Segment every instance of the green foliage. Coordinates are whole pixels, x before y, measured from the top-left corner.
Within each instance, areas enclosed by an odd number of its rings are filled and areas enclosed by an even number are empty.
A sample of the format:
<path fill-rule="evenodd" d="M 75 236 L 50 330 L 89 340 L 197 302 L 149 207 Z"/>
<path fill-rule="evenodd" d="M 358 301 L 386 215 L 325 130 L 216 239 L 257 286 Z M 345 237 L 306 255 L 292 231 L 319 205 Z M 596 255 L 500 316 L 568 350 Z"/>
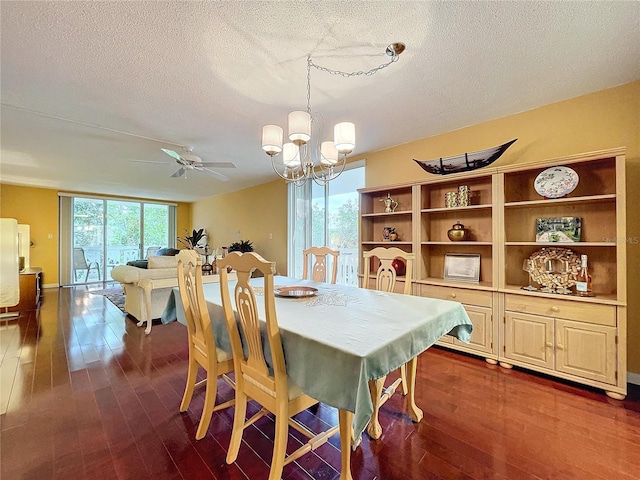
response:
<path fill-rule="evenodd" d="M 337 210 L 331 210 L 327 218 L 329 240 L 325 242 L 324 231 L 324 224 L 323 220 L 325 213 L 325 208 L 318 203 L 312 204 L 312 245 L 331 245 L 337 248 L 356 248 L 358 244 L 358 230 L 359 208 L 357 198 L 351 198 L 341 204 Z"/>
<path fill-rule="evenodd" d="M 341 205 L 337 213 L 330 215 L 329 222 L 329 232 L 331 239 L 331 244 L 344 248 L 356 248 L 358 244 L 358 228 L 359 208 L 357 199 L 350 199 Z"/>
<path fill-rule="evenodd" d="M 254 252 L 254 248 L 252 244 L 249 240 L 240 240 L 239 242 L 235 242 L 230 245 L 229 248 L 229 252 L 238 251 L 242 253 L 250 252 Z"/>
<path fill-rule="evenodd" d="M 185 246 L 186 248 L 193 249 L 197 246 L 198 242 L 203 238 L 205 234 L 203 229 L 196 230 L 194 229 L 191 236 L 188 235 L 188 230 L 185 229 L 186 236 L 182 237 L 177 237 L 178 242 Z"/>

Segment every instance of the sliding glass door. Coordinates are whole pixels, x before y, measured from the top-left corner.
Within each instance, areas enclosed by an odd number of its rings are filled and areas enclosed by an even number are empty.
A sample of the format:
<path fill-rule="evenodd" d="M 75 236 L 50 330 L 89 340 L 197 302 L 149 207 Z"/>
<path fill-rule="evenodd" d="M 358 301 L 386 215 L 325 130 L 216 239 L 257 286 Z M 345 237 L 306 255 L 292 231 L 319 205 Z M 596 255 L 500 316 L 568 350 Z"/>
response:
<path fill-rule="evenodd" d="M 175 246 L 175 234 L 176 228 L 175 205 L 115 199 L 108 199 L 68 196 L 60 195 L 60 202 L 60 281 L 61 285 L 81 284 L 107 281 L 111 280 L 110 271 L 117 265 L 125 264 L 129 261 L 143 259 L 160 248 Z"/>
<path fill-rule="evenodd" d="M 324 186 L 320 186 L 313 182 L 308 182 L 304 187 L 289 186 L 289 253 L 288 257 L 289 275 L 300 278 L 303 273 L 302 251 L 311 246 L 327 246 L 340 252 L 337 283 L 357 286 L 359 201 L 357 189 L 365 186 L 364 169 L 364 162 L 355 162 L 338 177 Z"/>

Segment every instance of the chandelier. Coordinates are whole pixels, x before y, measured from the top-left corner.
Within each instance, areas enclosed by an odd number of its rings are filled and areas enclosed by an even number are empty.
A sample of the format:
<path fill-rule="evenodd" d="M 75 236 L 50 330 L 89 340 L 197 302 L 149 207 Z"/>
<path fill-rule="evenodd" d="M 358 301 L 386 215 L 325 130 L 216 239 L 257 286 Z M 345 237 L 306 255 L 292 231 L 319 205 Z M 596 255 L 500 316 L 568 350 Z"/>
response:
<path fill-rule="evenodd" d="M 406 46 L 402 43 L 394 43 L 388 46 L 385 53 L 392 58 L 388 61 L 368 71 L 346 72 L 326 68 L 313 63 L 310 53 L 307 57 L 307 111 L 292 111 L 288 116 L 288 142 L 283 144 L 283 128 L 277 125 L 264 125 L 262 135 L 262 148 L 271 158 L 272 167 L 276 173 L 288 183 L 293 183 L 297 186 L 301 186 L 311 179 L 321 186 L 338 177 L 344 169 L 347 157 L 355 147 L 355 125 L 350 122 L 337 123 L 334 127 L 334 141 L 319 141 L 322 134 L 323 120 L 321 114 L 311 112 L 311 67 L 331 74 L 346 77 L 364 75 L 369 76 L 397 61 Z M 275 159 L 281 153 L 281 159 Z"/>

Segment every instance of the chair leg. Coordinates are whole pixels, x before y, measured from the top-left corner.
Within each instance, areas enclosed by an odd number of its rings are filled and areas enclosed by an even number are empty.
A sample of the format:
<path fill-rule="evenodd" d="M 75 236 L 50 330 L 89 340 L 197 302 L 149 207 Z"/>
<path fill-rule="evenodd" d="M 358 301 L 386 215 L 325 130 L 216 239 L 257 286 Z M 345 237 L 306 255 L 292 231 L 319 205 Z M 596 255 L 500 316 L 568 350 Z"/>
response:
<path fill-rule="evenodd" d="M 246 418 L 246 414 L 247 398 L 246 394 L 238 389 L 236 389 L 236 400 L 232 432 L 227 456 L 226 460 L 227 464 L 233 463 L 237 458 L 242 438 L 243 431 Z"/>
<path fill-rule="evenodd" d="M 407 371 L 406 364 L 403 364 L 400 368 L 400 376 L 402 380 L 401 384 L 402 386 L 402 391 L 405 396 L 408 394 L 407 373 Z"/>
<path fill-rule="evenodd" d="M 200 440 L 205 436 L 209 426 L 215 404 L 217 391 L 217 369 L 215 365 L 209 365 L 209 368 L 207 372 L 207 377 L 204 405 L 200 421 L 196 434 L 196 440 Z M 217 361 L 214 357 L 213 362 Z"/>
<path fill-rule="evenodd" d="M 288 436 L 288 414 L 286 404 L 277 410 L 275 422 L 275 431 L 274 448 L 273 452 L 269 478 L 268 480 L 280 480 L 282 475 L 286 451 Z"/>
<path fill-rule="evenodd" d="M 182 401 L 180 407 L 180 412 L 184 412 L 187 410 L 192 398 L 194 391 L 196 382 L 198 366 L 196 362 L 191 359 L 192 356 L 190 351 L 189 356 L 190 356 L 186 383 Z"/>

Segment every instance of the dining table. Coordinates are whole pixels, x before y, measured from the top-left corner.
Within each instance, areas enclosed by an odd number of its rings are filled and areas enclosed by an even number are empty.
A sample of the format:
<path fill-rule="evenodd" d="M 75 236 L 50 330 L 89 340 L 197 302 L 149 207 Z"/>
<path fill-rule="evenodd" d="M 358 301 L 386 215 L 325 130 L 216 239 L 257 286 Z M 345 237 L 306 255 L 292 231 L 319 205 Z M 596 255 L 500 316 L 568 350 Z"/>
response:
<path fill-rule="evenodd" d="M 368 381 L 379 379 L 407 363 L 408 413 L 412 420 L 419 423 L 424 413 L 415 403 L 415 381 L 418 356 L 446 334 L 468 343 L 472 332 L 472 324 L 462 304 L 458 302 L 419 296 L 399 294 L 336 284 L 322 283 L 275 275 L 276 309 L 289 380 L 318 401 L 339 409 L 342 461 L 341 480 L 351 480 L 350 449 L 358 445 L 374 410 Z M 212 283 L 203 285 L 204 292 L 217 346 L 231 353 L 231 346 L 222 308 L 220 285 Z M 163 323 L 175 320 L 186 323 L 178 287 L 172 290 L 162 318 Z M 263 278 L 255 278 L 250 281 L 257 296 L 263 294 Z M 264 318 L 264 302 L 257 302 L 259 306 L 258 314 Z M 232 292 L 236 280 L 229 280 L 229 287 Z M 292 286 L 305 287 L 300 289 L 284 288 Z"/>

